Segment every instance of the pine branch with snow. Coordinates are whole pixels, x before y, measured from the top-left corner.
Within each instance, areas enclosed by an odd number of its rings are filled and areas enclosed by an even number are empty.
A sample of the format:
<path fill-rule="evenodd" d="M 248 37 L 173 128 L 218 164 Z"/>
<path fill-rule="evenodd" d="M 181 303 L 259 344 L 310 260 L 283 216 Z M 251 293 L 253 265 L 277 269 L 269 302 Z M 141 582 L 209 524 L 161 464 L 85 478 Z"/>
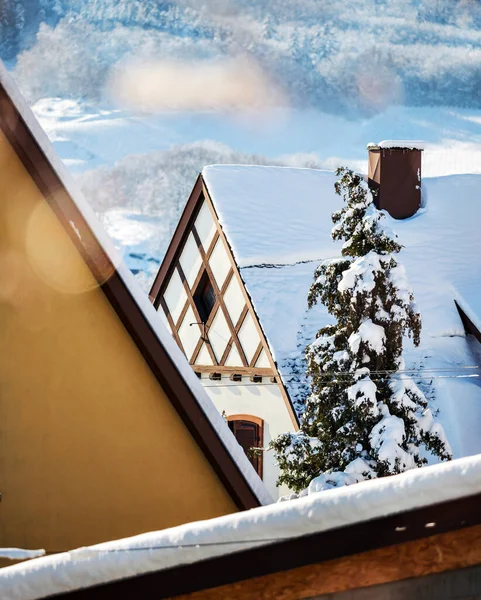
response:
<path fill-rule="evenodd" d="M 335 324 L 322 328 L 315 341 L 305 350 L 312 391 L 308 399 L 300 431 L 295 434 L 286 433 L 270 443 L 282 470 L 279 480 L 298 492 L 308 487 L 314 491 L 355 483 L 364 479 L 387 476 L 425 465 L 427 460 L 421 451 L 422 446 L 443 461 L 451 459 L 451 450 L 440 424 L 435 421 L 424 395 L 411 378 L 406 375 L 402 355 L 404 337 L 411 337 L 416 346 L 420 343 L 421 321 L 404 268 L 396 259 L 402 248 L 395 233 L 386 225 L 384 213 L 376 209 L 369 188 L 360 176 L 342 167 L 337 173 L 336 192 L 343 197 L 345 203 L 342 209 L 333 214 L 332 239 L 343 241 L 342 258 L 323 262 L 318 268 L 308 296 L 309 308 L 321 301 L 335 320 Z"/>

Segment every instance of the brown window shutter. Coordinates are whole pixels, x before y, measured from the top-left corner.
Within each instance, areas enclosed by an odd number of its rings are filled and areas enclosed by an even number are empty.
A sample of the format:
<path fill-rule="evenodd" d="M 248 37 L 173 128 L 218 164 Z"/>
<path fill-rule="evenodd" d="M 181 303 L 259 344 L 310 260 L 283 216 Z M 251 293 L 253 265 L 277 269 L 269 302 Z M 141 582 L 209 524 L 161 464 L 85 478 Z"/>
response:
<path fill-rule="evenodd" d="M 263 443 L 262 436 L 262 430 L 261 426 L 253 422 L 245 420 L 229 420 L 229 426 L 234 435 L 246 454 L 259 475 L 262 479 L 262 453 L 258 454 L 253 454 L 251 450 L 253 448 L 261 448 Z"/>

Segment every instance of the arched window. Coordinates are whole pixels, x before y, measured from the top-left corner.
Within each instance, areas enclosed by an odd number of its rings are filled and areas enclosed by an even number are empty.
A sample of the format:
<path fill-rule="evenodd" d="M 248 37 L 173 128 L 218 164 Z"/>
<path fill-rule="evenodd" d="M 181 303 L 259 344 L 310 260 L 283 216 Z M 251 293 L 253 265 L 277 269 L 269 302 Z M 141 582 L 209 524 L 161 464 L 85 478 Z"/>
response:
<path fill-rule="evenodd" d="M 228 424 L 235 437 L 244 450 L 247 456 L 258 474 L 262 479 L 263 473 L 263 454 L 262 450 L 256 451 L 251 449 L 263 448 L 263 420 L 257 417 L 250 415 L 232 415 L 227 417 Z"/>

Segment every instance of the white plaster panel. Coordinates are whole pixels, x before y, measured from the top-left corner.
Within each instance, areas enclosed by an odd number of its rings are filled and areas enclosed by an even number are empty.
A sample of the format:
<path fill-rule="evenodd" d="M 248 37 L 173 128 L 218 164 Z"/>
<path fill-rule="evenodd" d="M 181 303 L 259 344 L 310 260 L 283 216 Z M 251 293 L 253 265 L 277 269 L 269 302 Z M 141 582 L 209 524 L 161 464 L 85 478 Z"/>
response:
<path fill-rule="evenodd" d="M 219 238 L 209 259 L 209 263 L 219 289 L 221 288 L 231 267 L 231 264 L 227 252 L 221 239 Z"/>
<path fill-rule="evenodd" d="M 236 345 L 234 344 L 233 344 L 230 351 L 224 366 L 240 367 L 244 366 Z"/>
<path fill-rule="evenodd" d="M 233 324 L 236 325 L 243 310 L 245 305 L 244 297 L 236 275 L 234 274 L 224 294 L 224 302 L 225 304 Z"/>
<path fill-rule="evenodd" d="M 172 334 L 172 330 L 170 326 L 169 322 L 162 306 L 160 305 L 157 311 L 161 319 L 161 320 L 167 329 L 168 332 Z"/>
<path fill-rule="evenodd" d="M 201 332 L 199 325 L 195 324 L 196 320 L 192 308 L 189 306 L 188 310 L 187 310 L 181 325 L 178 331 L 179 336 L 187 358 L 190 361 L 195 348 L 200 338 Z"/>
<path fill-rule="evenodd" d="M 208 331 L 208 336 L 218 362 L 220 360 L 230 339 L 231 335 L 229 328 L 222 309 L 219 307 L 211 325 Z"/>
<path fill-rule="evenodd" d="M 196 360 L 194 364 L 201 366 L 210 366 L 214 364 L 213 362 L 210 354 L 205 343 L 203 343 L 200 350 Z"/>
<path fill-rule="evenodd" d="M 187 296 L 181 279 L 177 269 L 174 269 L 173 273 L 164 294 L 164 299 L 169 309 L 171 315 L 175 324 L 179 317 L 187 299 Z"/>
<path fill-rule="evenodd" d="M 195 222 L 195 227 L 206 253 L 214 237 L 216 230 L 216 226 L 210 209 L 206 202 L 203 203 Z"/>
<path fill-rule="evenodd" d="M 240 341 L 248 362 L 250 363 L 258 347 L 260 340 L 255 324 L 250 312 L 248 312 L 244 320 L 238 335 Z"/>
<path fill-rule="evenodd" d="M 231 382 L 226 376 L 219 382 L 212 381 L 207 378 L 200 380 L 219 411 L 225 411 L 227 415 L 242 414 L 255 416 L 264 420 L 264 448 L 268 445 L 271 440 L 284 432 L 293 432 L 294 428 L 279 388 L 278 384 L 264 383 L 255 385 L 250 382 L 248 377 L 243 377 L 241 382 Z M 285 485 L 277 487 L 276 482 L 279 475 L 279 468 L 276 464 L 273 452 L 264 452 L 263 461 L 263 480 L 270 494 L 276 499 L 291 492 Z"/>
<path fill-rule="evenodd" d="M 268 359 L 267 355 L 264 349 L 263 349 L 260 354 L 255 364 L 256 367 L 261 368 L 270 368 L 271 366 Z"/>
<path fill-rule="evenodd" d="M 188 283 L 191 290 L 202 264 L 202 260 L 194 237 L 191 232 L 188 237 L 179 260 L 183 271 L 186 277 Z"/>

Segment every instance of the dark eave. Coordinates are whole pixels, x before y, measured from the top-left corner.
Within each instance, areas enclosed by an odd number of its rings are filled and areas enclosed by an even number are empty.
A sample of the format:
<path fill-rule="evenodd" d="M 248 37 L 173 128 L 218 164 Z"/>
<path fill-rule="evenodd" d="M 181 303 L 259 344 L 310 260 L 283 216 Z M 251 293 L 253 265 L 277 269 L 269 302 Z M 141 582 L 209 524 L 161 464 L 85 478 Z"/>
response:
<path fill-rule="evenodd" d="M 479 329 L 475 325 L 460 306 L 456 300 L 455 304 L 463 324 L 465 330 L 468 334 L 472 334 L 481 344 L 481 333 Z"/>
<path fill-rule="evenodd" d="M 189 230 L 195 219 L 203 194 L 203 185 L 202 176 L 199 175 L 187 202 L 169 245 L 159 270 L 156 276 L 148 297 L 157 309 L 160 301 L 160 293 L 164 284 L 168 279 L 175 265 L 176 258 L 180 255 L 182 248 L 181 244 L 185 237 L 185 233 Z"/>
<path fill-rule="evenodd" d="M 240 510 L 258 507 L 261 503 L 205 413 L 178 368 L 174 360 L 157 336 L 143 312 L 66 188 L 4 87 L 0 83 L 0 129 L 6 137 L 97 280 L 99 285 L 141 353 L 154 375 L 235 503 Z"/>

